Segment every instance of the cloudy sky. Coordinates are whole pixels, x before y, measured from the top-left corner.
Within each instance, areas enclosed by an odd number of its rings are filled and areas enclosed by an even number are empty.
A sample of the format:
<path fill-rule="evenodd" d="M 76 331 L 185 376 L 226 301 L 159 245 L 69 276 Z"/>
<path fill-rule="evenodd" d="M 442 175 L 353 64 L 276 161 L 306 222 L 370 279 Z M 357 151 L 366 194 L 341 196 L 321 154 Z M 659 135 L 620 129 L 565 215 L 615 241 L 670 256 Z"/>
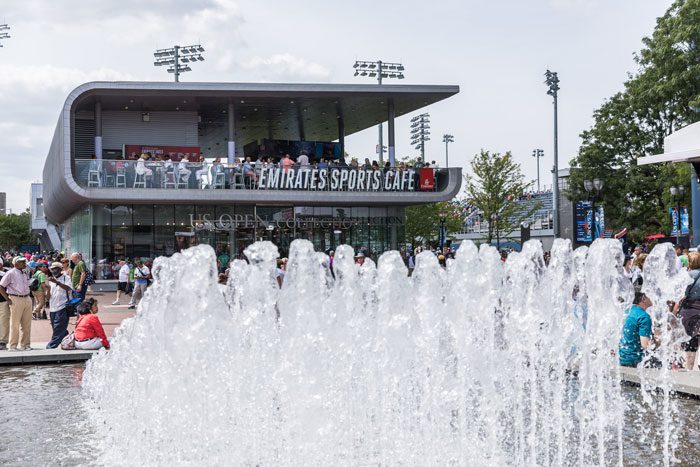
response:
<path fill-rule="evenodd" d="M 431 115 L 433 138 L 426 146 L 427 157 L 444 165 L 443 133 L 452 133 L 456 140 L 450 147 L 450 165 L 466 165 L 481 147 L 494 151 L 512 150 L 530 180 L 537 176 L 532 148 L 545 149 L 542 166 L 552 167 L 552 106 L 542 78 L 547 67 L 560 73 L 560 165 L 565 167 L 579 146 L 579 133 L 590 125 L 592 112 L 604 99 L 620 89 L 629 71 L 634 71 L 633 53 L 641 47 L 641 38 L 652 32 L 655 22 L 672 0 L 440 0 L 431 2 L 406 0 L 328 2 L 317 0 L 278 1 L 261 0 L 0 0 L 0 20 L 13 28 L 0 53 L 0 191 L 8 192 L 8 208 L 23 211 L 29 204 L 29 182 L 41 180 L 43 166 L 61 106 L 70 90 L 84 82 L 95 80 L 171 80 L 163 68 L 153 68 L 153 49 L 200 42 L 206 49 L 206 61 L 196 64 L 182 81 L 372 83 L 370 78 L 353 77 L 353 60 L 401 61 L 406 67 L 406 84 L 457 84 L 462 90 L 457 96 L 427 108 Z M 354 156 L 370 156 L 376 145 L 376 128 L 347 138 L 347 151 Z M 409 143 L 408 116 L 397 120 L 397 156 L 416 155 Z"/>

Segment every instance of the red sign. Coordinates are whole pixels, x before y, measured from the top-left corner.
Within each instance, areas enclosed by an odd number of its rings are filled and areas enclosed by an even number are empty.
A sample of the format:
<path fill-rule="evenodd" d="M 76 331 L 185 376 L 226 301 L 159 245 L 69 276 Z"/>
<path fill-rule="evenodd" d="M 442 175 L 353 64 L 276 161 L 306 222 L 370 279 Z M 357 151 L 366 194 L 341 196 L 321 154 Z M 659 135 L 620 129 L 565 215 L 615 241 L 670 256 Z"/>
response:
<path fill-rule="evenodd" d="M 139 158 L 142 153 L 150 153 L 152 157 L 169 155 L 172 161 L 179 161 L 184 158 L 186 158 L 191 162 L 195 162 L 200 161 L 201 153 L 200 147 L 173 146 L 133 145 L 124 145 L 124 158 L 134 160 Z"/>
<path fill-rule="evenodd" d="M 433 169 L 429 168 L 421 168 L 419 174 L 420 185 L 419 188 L 422 191 L 430 191 L 434 190 L 434 174 Z"/>

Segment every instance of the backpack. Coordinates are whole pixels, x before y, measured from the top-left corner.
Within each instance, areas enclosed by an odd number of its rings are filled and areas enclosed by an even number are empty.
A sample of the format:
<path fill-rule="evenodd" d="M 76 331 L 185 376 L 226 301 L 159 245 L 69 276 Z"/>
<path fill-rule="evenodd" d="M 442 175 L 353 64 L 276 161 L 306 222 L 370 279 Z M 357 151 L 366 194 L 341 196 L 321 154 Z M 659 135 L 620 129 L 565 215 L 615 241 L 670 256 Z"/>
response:
<path fill-rule="evenodd" d="M 85 279 L 83 285 L 88 286 L 94 284 L 94 277 L 92 273 L 89 268 L 88 269 L 86 265 L 85 270 L 85 274 L 86 272 Z"/>

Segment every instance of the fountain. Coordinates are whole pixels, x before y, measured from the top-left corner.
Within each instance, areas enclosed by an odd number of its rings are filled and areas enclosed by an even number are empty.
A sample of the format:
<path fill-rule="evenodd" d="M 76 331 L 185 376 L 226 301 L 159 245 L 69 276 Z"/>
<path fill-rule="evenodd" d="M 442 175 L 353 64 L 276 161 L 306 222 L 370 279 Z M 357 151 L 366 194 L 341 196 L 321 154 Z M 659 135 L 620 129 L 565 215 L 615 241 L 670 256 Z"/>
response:
<path fill-rule="evenodd" d="M 273 272 L 278 249 L 269 242 L 258 242 L 244 251 L 249 261 L 234 260 L 225 292 L 218 287 L 214 251 L 202 245 L 167 258 L 157 258 L 153 268 L 155 280 L 134 318 L 122 323 L 108 352 L 102 352 L 87 364 L 83 384 L 87 412 L 101 442 L 102 462 L 108 464 L 365 465 L 624 465 L 626 410 L 656 410 L 664 421 L 653 441 L 662 450 L 664 464 L 674 460 L 677 412 L 667 386 L 660 401 L 649 393 L 638 403 L 626 400 L 621 389 L 616 356 L 609 350 L 617 348 L 623 315 L 633 296 L 632 285 L 621 277 L 622 251 L 618 241 L 597 239 L 590 247 L 572 251 L 568 241 L 557 239 L 546 267 L 539 242 L 530 241 L 503 264 L 495 248 L 464 243 L 444 270 L 430 251 L 419 254 L 411 277 L 397 251 L 383 254 L 376 265 L 368 258 L 362 267 L 355 266 L 351 246 L 337 248 L 332 273 L 327 258 L 304 239 L 292 242 L 284 286 L 278 289 Z M 661 304 L 682 292 L 683 278 L 670 264 L 669 247 L 659 244 L 648 258 L 647 288 L 658 312 Z"/>

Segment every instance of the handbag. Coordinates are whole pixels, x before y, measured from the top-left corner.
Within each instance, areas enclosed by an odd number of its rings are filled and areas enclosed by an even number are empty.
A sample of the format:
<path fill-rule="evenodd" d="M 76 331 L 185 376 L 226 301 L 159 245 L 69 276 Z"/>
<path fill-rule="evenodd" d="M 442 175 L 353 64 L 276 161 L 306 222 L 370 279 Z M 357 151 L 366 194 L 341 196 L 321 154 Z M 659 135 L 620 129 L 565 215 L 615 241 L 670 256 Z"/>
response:
<path fill-rule="evenodd" d="M 71 333 L 64 337 L 61 342 L 59 347 L 63 350 L 75 350 L 75 334 L 76 333 L 72 332 Z"/>

